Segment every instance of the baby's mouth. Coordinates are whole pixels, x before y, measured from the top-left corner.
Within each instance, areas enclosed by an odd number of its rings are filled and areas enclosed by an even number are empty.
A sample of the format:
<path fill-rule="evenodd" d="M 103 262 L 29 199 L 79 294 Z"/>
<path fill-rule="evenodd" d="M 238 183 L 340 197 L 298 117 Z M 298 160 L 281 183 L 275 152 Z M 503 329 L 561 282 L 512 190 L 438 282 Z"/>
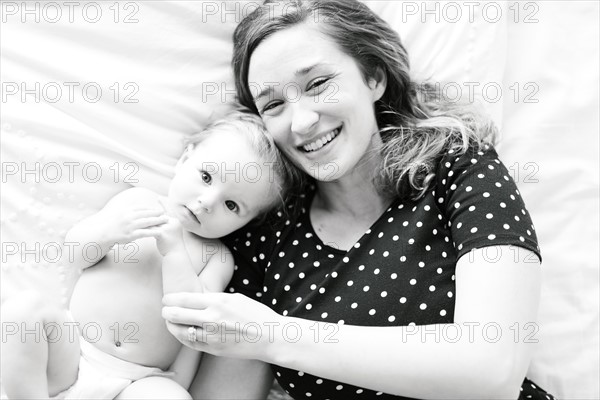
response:
<path fill-rule="evenodd" d="M 340 126 L 330 132 L 326 135 L 308 144 L 299 147 L 303 152 L 309 153 L 317 151 L 321 149 L 326 146 L 334 140 L 339 134 L 341 132 L 342 126 Z"/>
<path fill-rule="evenodd" d="M 190 218 L 196 221 L 201 224 L 201 222 L 198 218 L 196 214 L 190 210 L 187 206 L 184 206 L 184 207 L 188 213 Z"/>

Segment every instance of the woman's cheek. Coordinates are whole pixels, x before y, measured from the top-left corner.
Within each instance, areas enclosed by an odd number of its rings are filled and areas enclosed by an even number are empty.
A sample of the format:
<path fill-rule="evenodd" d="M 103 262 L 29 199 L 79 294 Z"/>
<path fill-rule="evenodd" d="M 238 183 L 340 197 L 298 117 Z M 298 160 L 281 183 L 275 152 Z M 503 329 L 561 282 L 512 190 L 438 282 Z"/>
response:
<path fill-rule="evenodd" d="M 265 124 L 266 129 L 272 136 L 276 144 L 279 146 L 283 145 L 286 135 L 282 123 L 271 117 L 264 117 L 263 115 L 263 120 Z"/>

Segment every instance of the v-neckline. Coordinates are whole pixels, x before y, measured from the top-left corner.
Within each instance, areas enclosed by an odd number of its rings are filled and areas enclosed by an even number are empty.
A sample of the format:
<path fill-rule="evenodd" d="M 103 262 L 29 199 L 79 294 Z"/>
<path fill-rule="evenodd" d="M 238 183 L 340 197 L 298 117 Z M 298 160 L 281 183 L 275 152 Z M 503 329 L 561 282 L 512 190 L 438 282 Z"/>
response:
<path fill-rule="evenodd" d="M 305 197 L 307 198 L 304 208 L 303 213 L 305 216 L 309 231 L 315 238 L 321 246 L 337 253 L 344 255 L 352 251 L 363 239 L 366 235 L 370 234 L 374 226 L 376 226 L 384 216 L 386 214 L 400 201 L 398 198 L 394 198 L 391 202 L 378 217 L 361 235 L 348 249 L 340 249 L 326 244 L 318 234 L 313 225 L 310 214 L 311 206 L 316 192 L 315 188 L 310 195 Z"/>

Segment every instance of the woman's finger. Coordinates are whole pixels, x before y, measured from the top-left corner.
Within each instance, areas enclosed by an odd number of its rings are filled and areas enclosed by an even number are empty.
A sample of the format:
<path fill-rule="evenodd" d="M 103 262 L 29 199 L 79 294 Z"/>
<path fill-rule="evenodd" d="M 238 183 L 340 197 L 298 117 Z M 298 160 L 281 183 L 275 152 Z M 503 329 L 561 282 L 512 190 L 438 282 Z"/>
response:
<path fill-rule="evenodd" d="M 162 310 L 162 317 L 169 322 L 185 325 L 193 325 L 200 326 L 206 323 L 215 322 L 210 320 L 206 312 L 200 309 L 188 308 L 165 306 Z"/>
<path fill-rule="evenodd" d="M 172 293 L 168 294 L 163 297 L 163 305 L 168 306 L 198 309 L 200 310 L 205 309 L 213 304 L 223 301 L 222 296 L 228 294 L 220 293 L 205 293 L 183 292 L 178 293 Z"/>
<path fill-rule="evenodd" d="M 183 344 L 196 350 L 202 351 L 206 351 L 207 345 L 202 341 L 204 337 L 201 328 L 195 326 L 187 325 L 175 324 L 167 321 L 167 327 L 171 334 L 176 338 Z M 194 333 L 192 333 L 191 329 L 194 329 Z"/>

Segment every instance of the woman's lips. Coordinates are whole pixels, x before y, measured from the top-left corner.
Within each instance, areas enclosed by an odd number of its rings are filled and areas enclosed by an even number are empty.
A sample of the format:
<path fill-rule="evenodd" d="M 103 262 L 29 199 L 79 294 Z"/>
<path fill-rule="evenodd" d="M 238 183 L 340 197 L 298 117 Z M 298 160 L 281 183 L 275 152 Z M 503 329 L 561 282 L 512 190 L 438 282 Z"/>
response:
<path fill-rule="evenodd" d="M 326 135 L 322 137 L 317 140 L 305 145 L 299 147 L 300 150 L 306 153 L 313 153 L 318 151 L 325 147 L 335 140 L 340 133 L 343 126 L 341 126 L 331 131 L 331 132 Z"/>

